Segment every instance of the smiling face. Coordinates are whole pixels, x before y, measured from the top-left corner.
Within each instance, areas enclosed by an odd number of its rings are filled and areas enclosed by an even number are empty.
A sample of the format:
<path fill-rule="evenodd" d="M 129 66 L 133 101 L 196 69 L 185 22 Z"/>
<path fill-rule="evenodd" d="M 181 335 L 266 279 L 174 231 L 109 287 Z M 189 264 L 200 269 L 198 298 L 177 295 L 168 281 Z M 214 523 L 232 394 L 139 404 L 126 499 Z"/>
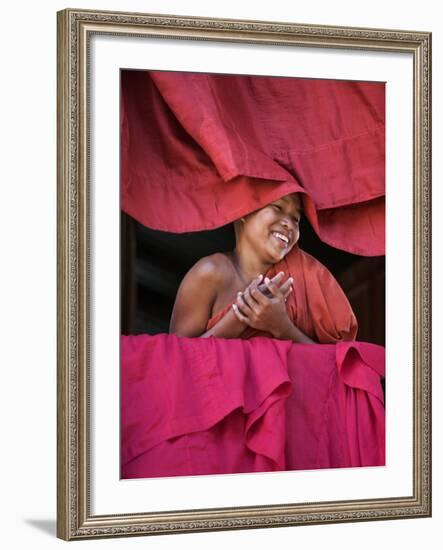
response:
<path fill-rule="evenodd" d="M 242 231 L 242 237 L 248 241 L 254 248 L 263 260 L 272 263 L 276 263 L 282 259 L 294 246 L 297 242 L 300 236 L 299 227 L 301 212 L 301 202 L 298 194 L 293 193 L 276 200 L 263 208 L 245 216 Z"/>

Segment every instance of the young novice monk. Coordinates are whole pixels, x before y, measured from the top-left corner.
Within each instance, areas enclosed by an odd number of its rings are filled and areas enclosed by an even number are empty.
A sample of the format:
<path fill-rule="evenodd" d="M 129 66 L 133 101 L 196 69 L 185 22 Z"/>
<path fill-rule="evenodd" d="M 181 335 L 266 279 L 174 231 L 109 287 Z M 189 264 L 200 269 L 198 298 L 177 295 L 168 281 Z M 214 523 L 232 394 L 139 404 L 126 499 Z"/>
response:
<path fill-rule="evenodd" d="M 351 308 L 343 292 L 336 281 L 324 266 L 296 246 L 300 235 L 299 224 L 301 213 L 300 195 L 294 193 L 283 197 L 244 217 L 234 223 L 236 246 L 232 252 L 214 254 L 198 261 L 185 276 L 178 291 L 170 325 L 170 332 L 189 337 L 248 338 L 254 336 L 267 336 L 302 343 L 325 343 L 355 339 L 357 324 Z"/>

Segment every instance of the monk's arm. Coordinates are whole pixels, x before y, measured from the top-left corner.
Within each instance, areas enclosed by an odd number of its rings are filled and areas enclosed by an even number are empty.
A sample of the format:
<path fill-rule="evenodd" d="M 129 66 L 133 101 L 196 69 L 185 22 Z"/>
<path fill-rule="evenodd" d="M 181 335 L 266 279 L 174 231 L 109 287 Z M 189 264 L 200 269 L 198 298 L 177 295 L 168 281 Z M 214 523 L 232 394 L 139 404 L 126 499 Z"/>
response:
<path fill-rule="evenodd" d="M 275 331 L 273 335 L 276 338 L 283 340 L 291 340 L 296 343 L 311 344 L 317 343 L 305 334 L 296 326 L 290 321 L 282 327 Z"/>
<path fill-rule="evenodd" d="M 236 317 L 232 309 L 230 309 L 212 328 L 204 332 L 200 337 L 207 337 L 211 336 L 223 338 L 239 338 L 244 331 L 246 327 Z"/>
<path fill-rule="evenodd" d="M 213 305 L 216 299 L 218 290 L 223 283 L 223 275 L 218 266 L 207 257 L 198 262 L 187 274 L 179 288 L 174 306 L 170 324 L 170 333 L 174 333 L 180 336 L 191 337 L 206 337 L 213 336 L 223 338 L 238 338 L 246 327 L 239 321 L 231 310 L 210 329 L 206 330 L 207 323 L 211 315 Z"/>

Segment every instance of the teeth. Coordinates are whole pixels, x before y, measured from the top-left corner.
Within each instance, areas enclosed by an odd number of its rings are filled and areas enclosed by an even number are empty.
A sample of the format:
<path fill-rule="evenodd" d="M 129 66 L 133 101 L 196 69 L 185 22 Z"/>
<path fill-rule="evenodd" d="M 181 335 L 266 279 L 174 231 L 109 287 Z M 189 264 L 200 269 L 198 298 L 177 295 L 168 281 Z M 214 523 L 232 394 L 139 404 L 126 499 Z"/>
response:
<path fill-rule="evenodd" d="M 273 234 L 278 238 L 283 241 L 287 244 L 289 243 L 289 238 L 284 235 L 278 232 L 274 232 Z"/>

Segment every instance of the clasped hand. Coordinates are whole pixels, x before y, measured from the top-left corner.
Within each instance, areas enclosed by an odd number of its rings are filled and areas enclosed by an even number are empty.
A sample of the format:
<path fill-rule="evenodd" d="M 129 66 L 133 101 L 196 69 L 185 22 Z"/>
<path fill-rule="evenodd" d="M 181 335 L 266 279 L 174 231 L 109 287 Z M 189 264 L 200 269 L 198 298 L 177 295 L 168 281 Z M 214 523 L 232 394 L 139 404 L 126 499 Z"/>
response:
<path fill-rule="evenodd" d="M 244 291 L 238 293 L 236 301 L 233 305 L 233 309 L 237 318 L 244 323 L 255 329 L 271 333 L 274 337 L 278 337 L 291 322 L 287 314 L 285 303 L 287 298 L 292 290 L 292 285 L 293 279 L 290 278 L 282 284 L 280 284 L 284 276 L 284 272 L 280 272 L 272 279 L 265 278 L 263 282 L 262 275 L 254 280 Z"/>

